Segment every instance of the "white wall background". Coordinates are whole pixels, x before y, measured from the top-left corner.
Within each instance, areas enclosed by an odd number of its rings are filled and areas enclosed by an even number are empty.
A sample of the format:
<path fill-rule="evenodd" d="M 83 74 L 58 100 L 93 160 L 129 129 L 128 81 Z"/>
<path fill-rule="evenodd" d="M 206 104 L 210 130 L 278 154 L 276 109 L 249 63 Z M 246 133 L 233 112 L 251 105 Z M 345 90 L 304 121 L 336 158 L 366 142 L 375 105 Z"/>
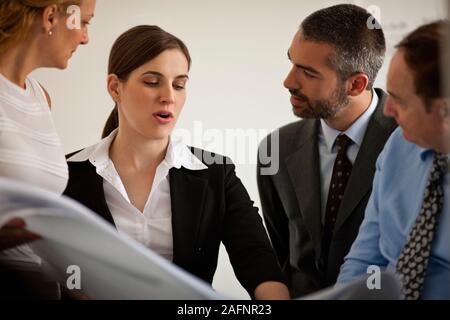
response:
<path fill-rule="evenodd" d="M 256 205 L 259 206 L 255 172 L 256 151 L 258 142 L 268 132 L 287 123 L 297 120 L 292 114 L 287 91 L 283 88 L 282 83 L 290 67 L 286 52 L 301 20 L 313 11 L 339 2 L 335 1 L 291 0 L 268 1 L 250 0 L 245 1 L 231 0 L 226 1 L 210 0 L 175 1 L 151 0 L 97 0 L 96 15 L 90 28 L 91 44 L 78 50 L 66 71 L 40 70 L 33 75 L 45 86 L 52 96 L 54 118 L 66 152 L 74 151 L 98 141 L 105 121 L 113 105 L 106 91 L 106 72 L 109 51 L 115 39 L 127 29 L 139 24 L 155 24 L 183 39 L 190 49 L 193 61 L 186 105 L 177 127 L 198 135 L 191 140 L 194 145 L 231 156 L 237 163 L 237 172 L 243 181 Z M 392 54 L 392 46 L 406 33 L 422 23 L 445 16 L 445 0 L 403 0 L 399 1 L 371 0 L 352 2 L 363 6 L 376 5 L 381 8 L 381 21 L 387 34 L 389 47 L 388 56 Z M 216 290 L 237 298 L 249 298 L 235 278 L 225 251 L 222 249 L 217 273 L 213 285 Z M 256 135 L 254 141 L 227 141 L 225 133 L 230 130 L 249 129 Z M 385 78 L 388 63 L 384 65 L 377 83 L 384 88 Z M 224 135 L 221 139 L 210 139 L 217 133 Z"/>

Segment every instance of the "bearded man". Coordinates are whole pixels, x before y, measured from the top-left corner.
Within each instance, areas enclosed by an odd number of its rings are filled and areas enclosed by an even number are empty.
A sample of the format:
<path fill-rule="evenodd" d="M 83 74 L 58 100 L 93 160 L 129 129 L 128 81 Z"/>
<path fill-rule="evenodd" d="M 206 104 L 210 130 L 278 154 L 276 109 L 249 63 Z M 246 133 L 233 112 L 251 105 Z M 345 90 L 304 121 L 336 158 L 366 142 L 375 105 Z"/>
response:
<path fill-rule="evenodd" d="M 396 122 L 383 115 L 383 106 L 387 95 L 382 90 L 373 88 L 376 76 L 383 63 L 386 47 L 383 31 L 367 11 L 357 6 L 345 4 L 319 10 L 306 18 L 295 35 L 288 52 L 292 67 L 284 83 L 290 94 L 294 114 L 303 119 L 278 129 L 277 133 L 268 136 L 261 144 L 259 154 L 266 150 L 279 150 L 279 154 L 269 157 L 278 162 L 279 171 L 268 176 L 263 169 L 275 166 L 259 158 L 257 179 L 264 219 L 275 251 L 288 281 L 291 297 L 295 298 L 327 287 L 335 283 L 344 259 L 357 235 L 371 191 L 376 160 L 390 135 L 396 127 Z"/>

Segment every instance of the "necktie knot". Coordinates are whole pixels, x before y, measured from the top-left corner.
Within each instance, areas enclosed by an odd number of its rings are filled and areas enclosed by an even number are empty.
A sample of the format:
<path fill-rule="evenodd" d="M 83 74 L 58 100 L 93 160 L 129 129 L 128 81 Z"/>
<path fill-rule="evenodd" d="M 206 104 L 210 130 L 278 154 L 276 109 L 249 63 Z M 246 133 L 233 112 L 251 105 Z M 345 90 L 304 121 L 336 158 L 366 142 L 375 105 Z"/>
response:
<path fill-rule="evenodd" d="M 433 168 L 439 176 L 441 176 L 447 173 L 449 169 L 449 160 L 446 155 L 440 153 L 436 153 L 434 160 L 433 167 Z"/>
<path fill-rule="evenodd" d="M 338 136 L 335 141 L 335 146 L 337 147 L 338 153 L 341 153 L 346 152 L 352 141 L 347 135 L 343 134 L 342 134 Z"/>

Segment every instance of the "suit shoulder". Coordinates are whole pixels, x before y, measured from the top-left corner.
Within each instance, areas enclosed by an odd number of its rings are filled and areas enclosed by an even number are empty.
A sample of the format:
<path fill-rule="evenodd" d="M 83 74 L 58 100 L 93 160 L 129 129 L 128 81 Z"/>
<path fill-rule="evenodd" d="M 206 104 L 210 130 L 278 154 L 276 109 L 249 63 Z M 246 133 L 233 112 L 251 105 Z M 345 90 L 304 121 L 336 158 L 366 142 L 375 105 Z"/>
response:
<path fill-rule="evenodd" d="M 69 161 L 69 159 L 77 154 L 83 150 L 84 149 L 80 149 L 80 150 L 75 151 L 65 155 L 66 161 Z"/>
<path fill-rule="evenodd" d="M 375 121 L 384 129 L 389 136 L 397 127 L 398 126 L 396 122 L 392 117 L 388 117 L 384 115 L 384 107 L 386 100 L 388 96 L 382 89 L 376 88 L 375 89 L 375 90 L 379 98 L 379 101 L 376 110 L 371 118 Z"/>
<path fill-rule="evenodd" d="M 298 121 L 290 123 L 279 128 L 275 130 L 265 137 L 260 143 L 260 148 L 265 147 L 270 148 L 273 138 L 278 139 L 280 143 L 280 152 L 283 153 L 284 151 L 288 152 L 293 148 L 295 148 L 295 144 L 298 142 L 298 138 L 301 137 L 309 136 L 315 132 L 316 125 L 318 120 L 314 119 L 303 119 Z"/>
<path fill-rule="evenodd" d="M 303 120 L 296 121 L 285 125 L 279 128 L 278 130 L 280 133 L 280 137 L 291 136 L 299 132 L 299 131 L 314 127 L 317 120 L 313 119 L 301 119 Z"/>
<path fill-rule="evenodd" d="M 190 150 L 198 160 L 199 160 L 205 165 L 209 168 L 219 165 L 219 166 L 227 164 L 233 164 L 233 161 L 229 157 L 210 151 L 195 147 L 191 146 L 187 146 Z"/>
<path fill-rule="evenodd" d="M 388 117 L 384 115 L 383 110 L 383 105 L 380 105 L 377 110 L 372 117 L 380 126 L 384 130 L 390 135 L 391 133 L 395 131 L 398 126 L 398 125 L 394 118 Z"/>
<path fill-rule="evenodd" d="M 68 154 L 66 155 L 66 159 L 68 166 L 69 172 L 69 176 L 84 174 L 93 170 L 95 171 L 95 166 L 89 161 L 89 157 L 94 149 L 95 146 L 91 146 Z"/>
<path fill-rule="evenodd" d="M 66 156 L 67 161 L 69 164 L 73 162 L 83 162 L 89 160 L 90 155 L 92 154 L 95 149 L 96 149 L 97 145 L 92 145 L 92 146 L 85 148 L 79 150 L 68 154 Z"/>
<path fill-rule="evenodd" d="M 276 129 L 265 137 L 264 140 L 270 139 L 274 132 L 278 132 L 281 138 L 292 137 L 290 136 L 294 135 L 305 128 L 312 127 L 314 126 L 316 120 L 312 119 L 301 119 L 303 120 L 296 121 L 285 125 L 281 127 Z"/>

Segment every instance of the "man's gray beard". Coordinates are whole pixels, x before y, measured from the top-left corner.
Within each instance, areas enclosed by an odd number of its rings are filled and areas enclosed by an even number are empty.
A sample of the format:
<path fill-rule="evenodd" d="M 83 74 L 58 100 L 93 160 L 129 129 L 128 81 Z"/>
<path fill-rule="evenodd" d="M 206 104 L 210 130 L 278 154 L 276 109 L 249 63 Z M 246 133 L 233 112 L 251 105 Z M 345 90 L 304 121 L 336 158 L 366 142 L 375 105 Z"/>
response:
<path fill-rule="evenodd" d="M 347 95 L 345 89 L 344 85 L 340 85 L 334 92 L 331 97 L 327 100 L 322 100 L 316 101 L 315 105 L 307 109 L 307 110 L 311 112 L 303 115 L 297 115 L 303 118 L 316 119 L 326 119 L 334 117 L 339 112 L 343 109 L 349 104 L 349 100 Z"/>

